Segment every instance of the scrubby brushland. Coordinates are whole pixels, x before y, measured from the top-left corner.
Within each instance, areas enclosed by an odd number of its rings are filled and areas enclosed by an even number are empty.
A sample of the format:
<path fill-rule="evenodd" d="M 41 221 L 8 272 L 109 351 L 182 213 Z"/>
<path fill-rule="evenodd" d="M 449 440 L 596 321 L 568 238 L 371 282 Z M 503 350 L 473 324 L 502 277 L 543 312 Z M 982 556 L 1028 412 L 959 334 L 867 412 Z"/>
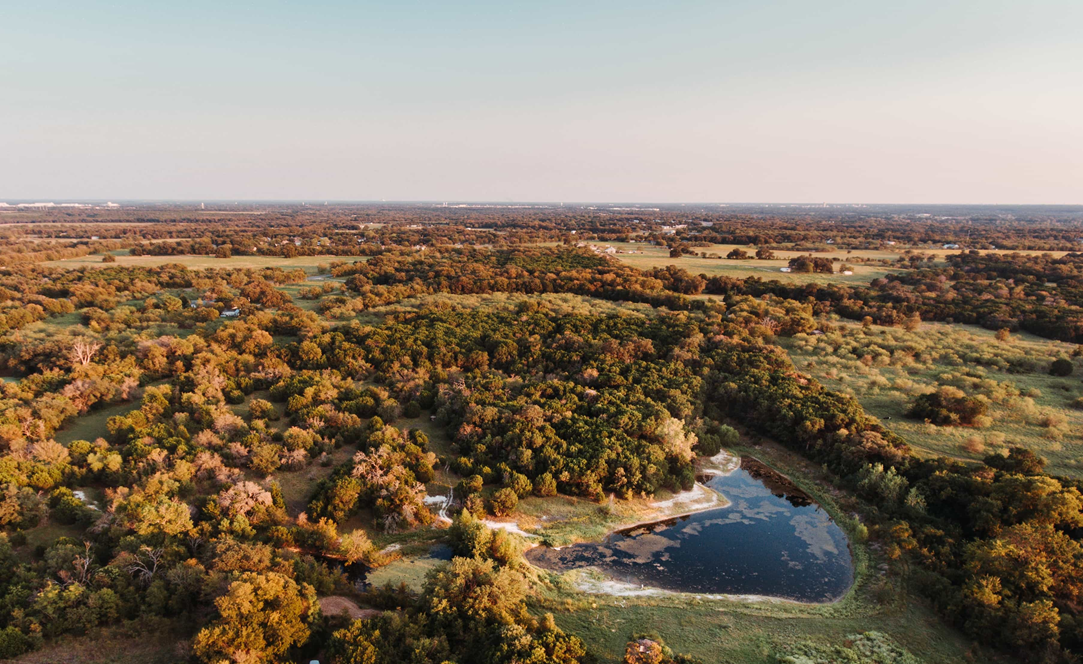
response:
<path fill-rule="evenodd" d="M 868 547 L 901 593 L 918 592 L 984 653 L 1037 662 L 1072 662 L 1082 655 L 1083 505 L 1070 426 L 1036 422 L 1059 414 L 1020 378 L 1068 384 L 1076 370 L 1077 264 L 1083 257 L 961 253 L 897 263 L 898 274 L 860 287 L 701 276 L 681 269 L 682 243 L 740 241 L 783 251 L 820 241 L 882 248 L 885 234 L 914 249 L 970 226 L 873 219 L 716 217 L 713 227 L 691 224 L 707 213 L 667 211 L 642 219 L 588 211 L 482 212 L 347 207 L 317 214 L 286 210 L 214 224 L 189 218 L 191 210 L 147 210 L 88 226 L 93 220 L 28 219 L 3 231 L 0 306 L 0 654 L 12 658 L 82 635 L 113 629 L 166 630 L 179 636 L 181 661 L 282 662 L 322 656 L 336 662 L 690 662 L 685 646 L 657 635 L 627 633 L 628 646 L 615 654 L 559 626 L 552 611 L 555 582 L 523 561 L 517 537 L 487 528 L 482 518 L 515 517 L 524 501 L 611 506 L 691 489 L 698 462 L 739 441 L 769 440 L 822 468 L 831 489 L 853 500 L 855 547 Z M 394 545 L 447 541 L 454 555 L 416 588 L 358 590 L 346 572 L 386 567 L 403 554 Z M 847 644 L 789 643 L 774 649 L 778 661 L 909 661 L 891 636 L 861 630 Z M 982 243 L 1067 251 L 1078 233 L 1071 218 L 1056 215 L 1031 222 L 972 224 Z M 892 390 L 895 416 L 919 427 L 978 432 L 984 443 L 958 454 L 909 435 L 872 397 Z M 678 249 L 671 265 L 640 271 L 592 244 L 607 237 Z M 355 620 L 321 609 L 321 598 L 346 596 L 372 612 Z M 1046 461 L 1025 426 L 1059 430 L 1060 450 Z M 990 344 L 959 341 L 963 322 L 987 326 Z M 921 334 L 930 319 L 949 330 L 937 344 Z M 76 268 L 67 262 L 101 253 L 118 260 Z M 811 270 L 833 265 L 809 246 Z M 201 270 L 176 262 L 195 255 L 210 261 Z M 491 307 L 464 298 L 505 297 Z M 1047 338 L 1016 342 L 1021 329 Z M 840 379 L 840 370 L 861 376 L 861 385 Z M 1034 410 L 1015 427 L 1010 412 Z M 1076 408 L 1072 382 L 1062 406 Z"/>

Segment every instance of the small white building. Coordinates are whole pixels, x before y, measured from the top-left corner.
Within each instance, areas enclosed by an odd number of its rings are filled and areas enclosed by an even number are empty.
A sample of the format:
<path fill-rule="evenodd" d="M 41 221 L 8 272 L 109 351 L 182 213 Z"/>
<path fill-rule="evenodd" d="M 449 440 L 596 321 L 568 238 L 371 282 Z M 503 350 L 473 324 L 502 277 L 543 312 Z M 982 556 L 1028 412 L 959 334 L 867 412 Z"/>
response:
<path fill-rule="evenodd" d="M 239 317 L 241 312 L 239 308 L 233 308 L 221 311 L 220 317 L 227 318 L 232 318 Z"/>

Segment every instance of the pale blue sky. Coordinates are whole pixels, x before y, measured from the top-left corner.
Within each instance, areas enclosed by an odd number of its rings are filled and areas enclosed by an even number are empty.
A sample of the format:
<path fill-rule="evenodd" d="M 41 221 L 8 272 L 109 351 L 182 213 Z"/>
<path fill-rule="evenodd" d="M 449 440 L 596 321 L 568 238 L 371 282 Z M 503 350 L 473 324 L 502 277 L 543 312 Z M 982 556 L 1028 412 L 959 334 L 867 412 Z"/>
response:
<path fill-rule="evenodd" d="M 1083 203 L 1083 3 L 1079 0 L 736 1 L 468 2 L 293 2 L 36 0 L 5 3 L 0 19 L 0 199 L 225 199 L 880 202 Z"/>

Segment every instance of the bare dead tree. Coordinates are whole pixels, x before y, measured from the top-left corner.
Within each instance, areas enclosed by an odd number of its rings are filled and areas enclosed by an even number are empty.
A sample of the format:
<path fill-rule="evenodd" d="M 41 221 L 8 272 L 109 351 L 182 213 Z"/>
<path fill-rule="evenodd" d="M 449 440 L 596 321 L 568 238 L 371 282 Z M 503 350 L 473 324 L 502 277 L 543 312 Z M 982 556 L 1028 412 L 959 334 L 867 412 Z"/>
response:
<path fill-rule="evenodd" d="M 45 439 L 45 422 L 32 416 L 29 411 L 25 411 L 26 415 L 25 419 L 20 419 L 21 430 L 23 437 L 27 439 Z"/>
<path fill-rule="evenodd" d="M 87 338 L 80 338 L 74 342 L 69 352 L 69 359 L 73 365 L 78 364 L 85 366 L 89 364 L 96 353 L 102 346 L 100 342 Z"/>
<path fill-rule="evenodd" d="M 197 555 L 205 543 L 204 538 L 196 535 L 188 535 L 186 541 L 187 547 L 193 556 Z"/>
<path fill-rule="evenodd" d="M 140 553 L 136 561 L 127 566 L 127 571 L 144 585 L 149 585 L 153 579 L 157 571 L 159 563 L 164 554 L 164 550 L 161 548 L 150 549 L 152 548 L 145 546 L 141 548 Z"/>
<path fill-rule="evenodd" d="M 59 572 L 58 575 L 66 586 L 77 582 L 85 585 L 89 580 L 92 570 L 92 557 L 90 552 L 91 544 L 89 541 L 84 541 L 85 552 L 81 555 L 76 555 L 72 562 L 73 573 L 66 570 Z"/>

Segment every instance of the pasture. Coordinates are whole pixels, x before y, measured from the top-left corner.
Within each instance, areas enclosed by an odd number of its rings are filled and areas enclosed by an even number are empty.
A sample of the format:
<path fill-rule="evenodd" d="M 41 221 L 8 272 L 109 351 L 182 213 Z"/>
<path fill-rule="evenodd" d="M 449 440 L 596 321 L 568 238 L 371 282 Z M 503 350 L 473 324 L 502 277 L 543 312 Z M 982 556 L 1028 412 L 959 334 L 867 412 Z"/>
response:
<path fill-rule="evenodd" d="M 971 326 L 924 323 L 916 330 L 873 326 L 865 330 L 859 323 L 837 323 L 835 331 L 821 335 L 800 335 L 780 341 L 790 354 L 797 369 L 812 376 L 830 388 L 854 395 L 867 411 L 921 452 L 977 461 L 990 453 L 1003 453 L 1012 445 L 1022 445 L 1049 459 L 1049 471 L 1083 478 L 1083 412 L 1080 408 L 1083 386 L 1078 376 L 1060 377 L 1048 375 L 1049 364 L 1059 357 L 1069 357 L 1073 345 L 1016 333 L 999 340 L 994 332 Z M 973 426 L 940 426 L 910 418 L 906 413 L 916 396 L 949 385 L 988 402 L 988 414 Z"/>
<path fill-rule="evenodd" d="M 790 258 L 806 254 L 809 252 L 775 252 L 778 258 L 770 260 L 745 259 L 737 260 L 723 258 L 731 249 L 738 248 L 752 252 L 748 246 L 726 245 L 715 245 L 711 247 L 695 248 L 697 252 L 717 253 L 721 258 L 709 258 L 687 255 L 677 258 L 670 258 L 668 248 L 639 243 L 597 243 L 601 247 L 612 246 L 621 252 L 614 255 L 616 259 L 643 271 L 673 265 L 681 268 L 692 274 L 738 278 L 756 277 L 766 281 L 775 280 L 785 283 L 842 283 L 854 285 L 866 285 L 874 279 L 899 271 L 879 265 L 866 265 L 851 263 L 853 275 L 780 272 L 781 268 L 786 267 Z M 838 270 L 843 261 L 855 259 L 844 252 L 839 254 L 840 262 L 834 267 Z M 817 257 L 835 257 L 830 253 L 815 253 Z"/>

